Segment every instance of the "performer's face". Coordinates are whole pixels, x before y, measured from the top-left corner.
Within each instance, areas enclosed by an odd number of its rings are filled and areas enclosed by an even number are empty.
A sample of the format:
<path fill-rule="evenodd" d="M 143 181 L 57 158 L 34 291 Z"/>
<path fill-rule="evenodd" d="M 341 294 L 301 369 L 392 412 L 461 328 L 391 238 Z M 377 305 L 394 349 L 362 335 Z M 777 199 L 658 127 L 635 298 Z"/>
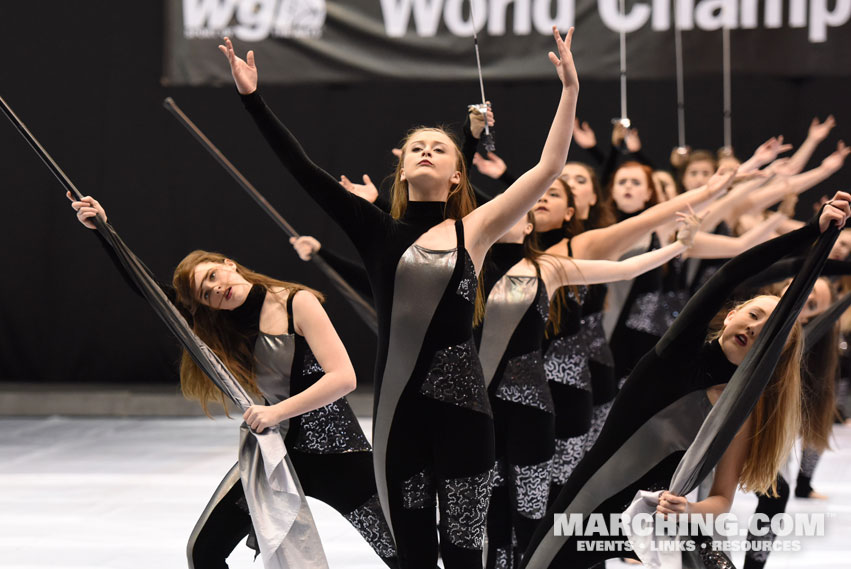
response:
<path fill-rule="evenodd" d="M 657 189 L 657 199 L 660 203 L 674 198 L 677 194 L 676 184 L 674 178 L 669 172 L 662 170 L 655 170 L 653 174 L 654 183 Z"/>
<path fill-rule="evenodd" d="M 562 227 L 563 223 L 570 220 L 574 214 L 574 210 L 568 204 L 567 195 L 564 186 L 561 182 L 556 181 L 538 200 L 533 210 L 535 218 L 535 227 L 537 231 L 543 232 L 548 231 Z"/>
<path fill-rule="evenodd" d="M 829 255 L 829 259 L 833 260 L 844 261 L 851 255 L 851 230 L 846 230 L 841 232 Z"/>
<path fill-rule="evenodd" d="M 616 171 L 612 188 L 612 196 L 619 210 L 628 214 L 634 213 L 644 209 L 651 196 L 647 177 L 643 168 L 636 166 L 626 166 Z"/>
<path fill-rule="evenodd" d="M 589 209 L 597 203 L 597 195 L 594 188 L 591 175 L 587 168 L 579 164 L 572 163 L 564 166 L 561 177 L 567 183 L 572 194 L 577 211 L 584 212 L 586 216 Z"/>
<path fill-rule="evenodd" d="M 686 191 L 696 189 L 706 184 L 714 171 L 714 164 L 709 161 L 700 160 L 691 163 L 687 166 L 683 174 L 683 186 Z"/>
<path fill-rule="evenodd" d="M 194 293 L 197 300 L 201 303 L 214 309 L 232 310 L 243 304 L 251 288 L 251 284 L 237 271 L 235 264 L 229 259 L 222 263 L 207 262 L 199 263 L 194 270 Z"/>
<path fill-rule="evenodd" d="M 428 129 L 423 129 L 413 133 L 409 138 L 403 150 L 401 179 L 407 181 L 409 185 L 414 184 L 425 187 L 444 186 L 448 189 L 451 185 L 461 183 L 461 173 L 458 167 L 457 147 L 450 137 L 438 130 Z"/>
<path fill-rule="evenodd" d="M 798 322 L 805 324 L 811 319 L 824 312 L 830 306 L 831 300 L 831 295 L 830 286 L 826 279 L 819 277 L 816 281 L 798 317 Z M 783 289 L 782 294 L 785 294 L 788 289 L 788 285 Z"/>
<path fill-rule="evenodd" d="M 730 311 L 725 318 L 724 325 L 719 341 L 722 350 L 729 361 L 735 365 L 739 365 L 753 345 L 768 318 L 777 305 L 779 298 L 774 296 L 759 296 Z"/>

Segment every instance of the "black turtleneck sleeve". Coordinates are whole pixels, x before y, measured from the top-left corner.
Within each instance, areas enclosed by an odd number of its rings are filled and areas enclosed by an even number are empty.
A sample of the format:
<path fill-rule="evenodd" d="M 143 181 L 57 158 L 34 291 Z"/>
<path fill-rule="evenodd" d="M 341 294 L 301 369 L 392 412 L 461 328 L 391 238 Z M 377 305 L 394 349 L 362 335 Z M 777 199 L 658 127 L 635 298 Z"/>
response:
<path fill-rule="evenodd" d="M 374 205 L 344 189 L 334 177 L 314 163 L 305 152 L 297 140 L 265 103 L 258 90 L 248 95 L 241 96 L 245 108 L 282 164 L 298 182 L 323 209 L 343 230 L 357 247 L 369 234 L 372 228 L 385 223 L 386 214 Z M 373 235 L 374 239 L 379 239 L 378 235 Z"/>

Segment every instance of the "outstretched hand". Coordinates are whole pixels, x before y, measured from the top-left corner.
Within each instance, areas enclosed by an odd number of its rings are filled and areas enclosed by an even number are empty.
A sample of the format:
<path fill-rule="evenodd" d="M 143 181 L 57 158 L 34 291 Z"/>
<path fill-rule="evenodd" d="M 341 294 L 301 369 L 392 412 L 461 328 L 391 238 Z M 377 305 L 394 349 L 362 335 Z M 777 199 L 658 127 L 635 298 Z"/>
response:
<path fill-rule="evenodd" d="M 77 219 L 81 224 L 90 229 L 97 229 L 94 223 L 91 219 L 100 214 L 104 222 L 108 221 L 105 211 L 98 201 L 89 196 L 83 197 L 81 201 L 76 201 L 69 190 L 65 195 L 71 202 L 72 208 L 76 211 Z"/>
<path fill-rule="evenodd" d="M 844 227 L 851 214 L 851 194 L 842 191 L 838 191 L 831 200 L 827 201 L 819 218 L 819 228 L 822 233 L 832 224 L 836 225 L 840 230 Z"/>
<path fill-rule="evenodd" d="M 311 236 L 303 236 L 291 237 L 289 241 L 300 258 L 304 261 L 310 261 L 315 253 L 321 249 L 321 244 L 318 240 Z"/>
<path fill-rule="evenodd" d="M 563 40 L 557 27 L 553 26 L 553 33 L 557 46 L 558 55 L 552 52 L 547 53 L 549 58 L 556 68 L 559 79 L 561 80 L 564 88 L 579 88 L 579 83 L 578 78 L 571 50 L 572 39 L 574 31 L 573 26 L 569 30 Z"/>
<path fill-rule="evenodd" d="M 587 121 L 579 122 L 581 121 L 576 117 L 574 127 L 572 140 L 577 143 L 581 147 L 587 149 L 594 148 L 597 144 L 596 136 L 595 133 Z"/>
<path fill-rule="evenodd" d="M 696 235 L 705 216 L 698 216 L 689 205 L 689 212 L 677 212 L 678 223 L 677 240 L 684 245 L 689 248 L 693 246 Z"/>
<path fill-rule="evenodd" d="M 836 123 L 834 116 L 830 115 L 824 120 L 826 121 L 820 123 L 817 117 L 814 117 L 809 128 L 807 137 L 815 141 L 819 142 L 823 141 L 834 127 Z"/>
<path fill-rule="evenodd" d="M 724 171 L 719 171 L 713 174 L 707 182 L 706 186 L 710 194 L 714 196 L 715 195 L 722 192 L 726 192 L 731 186 L 739 170 L 736 168 L 732 168 Z"/>
<path fill-rule="evenodd" d="M 792 149 L 792 145 L 787 144 L 783 144 L 783 135 L 771 138 L 758 147 L 751 158 L 742 166 L 743 173 L 749 173 L 750 171 L 758 169 L 776 159 L 779 154 L 786 152 Z"/>
<path fill-rule="evenodd" d="M 482 174 L 494 179 L 498 179 L 504 174 L 507 169 L 507 167 L 505 163 L 499 156 L 492 152 L 488 152 L 487 159 L 477 152 L 473 157 L 473 164 L 478 170 Z"/>
<path fill-rule="evenodd" d="M 851 151 L 851 148 L 847 147 L 844 142 L 840 140 L 835 151 L 822 161 L 822 166 L 823 166 L 833 171 L 838 171 L 843 166 L 845 159 Z"/>
<path fill-rule="evenodd" d="M 227 37 L 224 38 L 225 45 L 219 45 L 218 49 L 227 57 L 238 92 L 243 95 L 247 95 L 253 92 L 257 89 L 258 79 L 257 66 L 256 68 L 253 50 L 249 50 L 246 55 L 246 60 L 242 59 L 235 54 L 231 40 Z"/>
<path fill-rule="evenodd" d="M 363 184 L 352 183 L 345 175 L 341 175 L 340 179 L 340 183 L 346 190 L 373 204 L 378 197 L 379 193 L 377 188 L 371 181 L 370 177 L 366 174 L 362 175 Z"/>

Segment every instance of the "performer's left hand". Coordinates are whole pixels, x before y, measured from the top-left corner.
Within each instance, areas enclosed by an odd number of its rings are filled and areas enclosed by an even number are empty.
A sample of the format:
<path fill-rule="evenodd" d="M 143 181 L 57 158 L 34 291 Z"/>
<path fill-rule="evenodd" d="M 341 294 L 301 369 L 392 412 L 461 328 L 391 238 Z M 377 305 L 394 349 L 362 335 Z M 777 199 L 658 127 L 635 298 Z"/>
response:
<path fill-rule="evenodd" d="M 661 493 L 659 497 L 659 504 L 656 509 L 657 513 L 664 514 L 664 515 L 671 514 L 688 513 L 688 507 L 689 503 L 685 497 L 675 495 L 666 490 Z"/>
<path fill-rule="evenodd" d="M 279 424 L 281 420 L 277 411 L 273 406 L 253 405 L 244 412 L 243 418 L 247 425 L 253 430 L 258 433 L 262 433 L 267 428 L 275 426 Z"/>

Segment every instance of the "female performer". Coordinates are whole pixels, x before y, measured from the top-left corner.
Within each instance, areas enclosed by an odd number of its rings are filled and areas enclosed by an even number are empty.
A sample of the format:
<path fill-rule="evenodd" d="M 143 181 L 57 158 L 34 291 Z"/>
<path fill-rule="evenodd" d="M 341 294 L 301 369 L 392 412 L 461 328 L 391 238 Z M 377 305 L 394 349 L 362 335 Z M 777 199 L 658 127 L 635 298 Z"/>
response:
<path fill-rule="evenodd" d="M 706 343 L 708 326 L 739 281 L 765 268 L 794 248 L 809 244 L 832 223 L 842 226 L 851 213 L 851 195 L 839 191 L 818 216 L 803 228 L 756 247 L 731 260 L 711 278 L 689 302 L 663 338 L 642 359 L 627 379 L 595 444 L 578 465 L 549 513 L 579 514 L 585 517 L 593 513 L 609 514 L 623 512 L 639 489 L 666 489 L 685 449 L 691 444 L 715 400 L 754 343 L 777 302 L 777 297 L 759 296 L 737 306 L 724 317 L 724 325 L 716 339 Z M 729 509 L 737 485 L 757 491 L 768 491 L 799 427 L 801 333 L 792 332 L 775 371 L 753 414 L 721 459 L 709 499 L 690 505 L 682 498 L 663 492 L 659 506 L 662 513 L 689 511 L 719 513 Z M 576 546 L 581 537 L 555 535 L 551 517 L 539 526 L 524 560 L 524 566 L 538 569 L 546 567 L 587 568 L 609 557 L 626 555 L 625 551 L 582 551 Z"/>
<path fill-rule="evenodd" d="M 489 247 L 529 210 L 562 170 L 570 140 L 579 85 L 570 50 L 572 28 L 564 41 L 554 27 L 559 56 L 549 53 L 562 84 L 560 103 L 539 162 L 494 200 L 476 209 L 459 146 L 441 129 L 419 128 L 406 137 L 396 170 L 390 215 L 350 193 L 308 158 L 294 137 L 272 113 L 258 93 L 253 52 L 248 52 L 246 62 L 236 56 L 228 39 L 220 49 L 227 56 L 238 90 L 248 111 L 285 167 L 352 240 L 369 274 L 379 320 L 374 429 L 375 467 L 380 499 L 395 539 L 401 567 L 435 567 L 437 555 L 434 502 L 436 493 L 440 496 L 440 549 L 446 569 L 481 567 L 484 529 L 494 460 L 492 415 L 472 337 L 472 326 L 477 299 L 477 272 Z"/>
<path fill-rule="evenodd" d="M 395 550 L 376 496 L 371 449 L 344 395 L 355 388 L 355 374 L 345 349 L 320 303 L 322 295 L 306 287 L 259 274 L 217 253 L 194 251 L 184 258 L 175 270 L 173 285 L 159 284 L 168 297 L 176 300 L 192 322 L 193 330 L 214 352 L 249 393 L 264 398 L 268 405 L 252 405 L 244 414 L 245 423 L 258 432 L 279 424 L 290 458 L 305 494 L 323 501 L 340 512 L 356 528 L 388 566 L 396 567 Z M 193 530 L 187 550 L 190 568 L 227 568 L 226 559 L 232 550 L 252 530 L 251 520 L 244 506 L 243 489 L 236 466 L 225 477 Z M 224 396 L 184 351 L 180 370 L 181 388 L 186 397 L 198 399 L 206 412 L 209 400 L 218 400 L 225 406 Z M 99 213 L 106 221 L 106 213 L 95 199 L 88 197 L 72 203 L 79 221 L 94 230 L 91 218 Z M 110 254 L 124 275 L 120 262 Z"/>

